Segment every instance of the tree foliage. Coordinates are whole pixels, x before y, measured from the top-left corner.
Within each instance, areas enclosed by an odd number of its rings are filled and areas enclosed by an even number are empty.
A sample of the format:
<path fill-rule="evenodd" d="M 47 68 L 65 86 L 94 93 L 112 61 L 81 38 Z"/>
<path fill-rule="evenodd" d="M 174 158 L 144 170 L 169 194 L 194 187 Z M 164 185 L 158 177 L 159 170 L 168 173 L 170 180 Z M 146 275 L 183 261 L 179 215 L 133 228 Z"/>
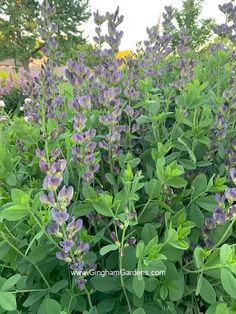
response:
<path fill-rule="evenodd" d="M 176 28 L 172 30 L 172 34 L 176 39 L 179 43 L 180 33 L 181 30 L 185 30 L 187 36 L 191 36 L 191 44 L 192 48 L 197 48 L 203 45 L 212 35 L 212 30 L 215 23 L 214 19 L 210 18 L 206 19 L 201 19 L 202 7 L 204 0 L 183 0 L 183 3 L 181 9 L 177 9 L 175 13 L 175 18 L 177 26 Z"/>
<path fill-rule="evenodd" d="M 0 28 L 1 58 L 13 58 L 22 64 L 27 64 L 28 60 L 40 50 L 41 46 L 36 44 L 36 40 L 40 37 L 37 31 L 41 23 L 40 14 L 40 3 L 36 0 L 1 0 L 0 9 Z M 53 17 L 52 22 L 58 25 L 58 32 L 57 37 L 63 51 L 73 48 L 79 43 L 83 42 L 82 33 L 79 29 L 79 26 L 89 18 L 90 14 L 88 7 L 88 0 L 52 0 L 48 2 L 56 8 L 56 13 Z"/>

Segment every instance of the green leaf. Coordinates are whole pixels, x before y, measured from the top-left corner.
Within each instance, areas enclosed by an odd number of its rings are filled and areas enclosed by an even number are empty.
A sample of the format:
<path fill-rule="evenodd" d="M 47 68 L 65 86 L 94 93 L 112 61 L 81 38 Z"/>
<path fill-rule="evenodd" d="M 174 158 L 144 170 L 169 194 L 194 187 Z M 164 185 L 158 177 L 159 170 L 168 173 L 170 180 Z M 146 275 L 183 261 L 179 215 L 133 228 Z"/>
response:
<path fill-rule="evenodd" d="M 138 242 L 138 243 L 136 247 L 136 255 L 137 259 L 141 259 L 142 256 L 144 251 L 145 245 L 143 241 L 142 241 Z"/>
<path fill-rule="evenodd" d="M 209 196 L 201 197 L 197 198 L 195 202 L 198 206 L 210 212 L 213 212 L 214 208 L 216 204 L 215 197 L 210 195 Z"/>
<path fill-rule="evenodd" d="M 38 291 L 40 292 L 32 292 L 26 299 L 23 304 L 24 307 L 29 307 L 34 304 L 46 294 L 48 292 L 44 292 Z"/>
<path fill-rule="evenodd" d="M 154 199 L 159 197 L 161 190 L 161 185 L 160 181 L 159 181 L 154 178 L 150 180 L 150 181 L 146 183 L 144 188 L 146 193 L 147 193 L 150 199 Z"/>
<path fill-rule="evenodd" d="M 142 308 L 140 307 L 136 309 L 133 311 L 133 314 L 146 314 L 146 311 Z"/>
<path fill-rule="evenodd" d="M 215 314 L 229 314 L 229 312 L 226 304 L 224 303 L 220 303 L 219 305 L 218 303 Z"/>
<path fill-rule="evenodd" d="M 16 221 L 22 219 L 27 215 L 29 214 L 29 212 L 26 206 L 20 205 L 12 205 L 12 206 L 5 208 L 1 211 L 0 216 L 1 217 L 9 221 Z"/>
<path fill-rule="evenodd" d="M 143 276 L 134 276 L 133 279 L 133 288 L 135 293 L 138 298 L 141 298 L 143 295 L 145 288 L 145 282 Z"/>
<path fill-rule="evenodd" d="M 117 250 L 119 247 L 117 244 L 111 244 L 107 245 L 101 248 L 100 251 L 100 255 L 104 256 L 105 255 L 110 252 L 113 251 Z"/>
<path fill-rule="evenodd" d="M 192 199 L 194 199 L 198 197 L 199 195 L 205 191 L 206 191 L 207 185 L 207 179 L 205 175 L 204 174 L 200 174 L 193 180 L 192 185 L 193 190 L 192 195 Z"/>
<path fill-rule="evenodd" d="M 194 251 L 194 261 L 197 268 L 200 269 L 204 264 L 204 251 L 201 247 L 197 247 Z"/>
<path fill-rule="evenodd" d="M 236 280 L 232 273 L 227 269 L 226 268 L 222 268 L 221 271 L 221 279 L 222 285 L 224 289 L 228 294 L 229 295 L 234 299 L 236 299 Z"/>
<path fill-rule="evenodd" d="M 84 186 L 83 184 L 82 193 L 83 195 L 86 200 L 92 200 L 96 199 L 97 195 L 96 191 L 89 185 L 85 184 Z"/>
<path fill-rule="evenodd" d="M 120 278 L 117 276 L 111 277 L 107 277 L 95 276 L 91 278 L 91 282 L 94 288 L 99 291 L 106 293 L 111 293 L 111 291 L 117 291 L 121 290 Z"/>
<path fill-rule="evenodd" d="M 0 292 L 0 306 L 6 311 L 13 311 L 17 309 L 16 299 L 15 295 L 9 292 Z"/>
<path fill-rule="evenodd" d="M 226 244 L 223 244 L 220 249 L 220 262 L 223 264 L 225 264 L 227 261 L 230 255 L 232 250 L 230 245 Z"/>
<path fill-rule="evenodd" d="M 102 300 L 97 306 L 97 310 L 99 314 L 112 313 L 113 308 L 114 310 L 115 304 L 115 299 L 104 299 L 106 300 Z"/>
<path fill-rule="evenodd" d="M 146 244 L 151 240 L 157 236 L 157 232 L 155 227 L 150 223 L 146 223 L 143 228 L 141 232 L 141 238 L 144 242 Z"/>
<path fill-rule="evenodd" d="M 29 195 L 22 191 L 23 190 L 16 189 L 12 189 L 11 191 L 11 195 L 12 201 L 16 204 L 23 205 L 27 205 L 29 203 L 30 199 Z"/>
<path fill-rule="evenodd" d="M 20 274 L 16 274 L 14 275 L 5 281 L 1 288 L 1 291 L 7 291 L 9 290 L 20 280 L 21 276 Z"/>
<path fill-rule="evenodd" d="M 198 275 L 197 284 L 197 285 L 195 293 L 196 296 L 199 295 L 200 292 L 202 287 L 203 277 L 203 273 L 202 272 Z"/>
<path fill-rule="evenodd" d="M 173 177 L 169 179 L 166 181 L 166 185 L 167 184 L 172 187 L 177 188 L 181 188 L 185 187 L 188 183 L 186 180 L 181 177 Z"/>
<path fill-rule="evenodd" d="M 101 194 L 103 195 L 100 195 L 99 199 L 94 202 L 93 205 L 95 210 L 100 214 L 105 216 L 110 217 L 114 216 L 114 215 L 111 208 L 112 208 L 112 197 L 110 195 L 106 194 Z"/>
<path fill-rule="evenodd" d="M 164 300 L 167 298 L 168 294 L 168 289 L 164 283 L 162 286 L 161 284 L 160 290 L 159 294 L 160 292 L 160 295 L 161 299 Z"/>
<path fill-rule="evenodd" d="M 202 281 L 202 285 L 200 291 L 200 295 L 206 302 L 210 304 L 214 304 L 216 301 L 216 294 L 214 289 L 210 282 L 205 278 L 203 276 Z"/>
<path fill-rule="evenodd" d="M 190 157 L 195 165 L 196 161 L 196 157 L 194 153 L 188 146 L 181 138 L 178 138 L 178 141 L 182 144 L 184 145 L 188 152 Z"/>
<path fill-rule="evenodd" d="M 52 293 L 56 293 L 68 286 L 68 281 L 66 280 L 61 280 L 59 281 L 52 286 L 51 291 Z"/>
<path fill-rule="evenodd" d="M 52 314 L 52 313 L 56 314 L 60 314 L 61 310 L 61 305 L 55 300 L 51 299 L 47 299 L 45 303 L 46 313 L 48 314 Z"/>

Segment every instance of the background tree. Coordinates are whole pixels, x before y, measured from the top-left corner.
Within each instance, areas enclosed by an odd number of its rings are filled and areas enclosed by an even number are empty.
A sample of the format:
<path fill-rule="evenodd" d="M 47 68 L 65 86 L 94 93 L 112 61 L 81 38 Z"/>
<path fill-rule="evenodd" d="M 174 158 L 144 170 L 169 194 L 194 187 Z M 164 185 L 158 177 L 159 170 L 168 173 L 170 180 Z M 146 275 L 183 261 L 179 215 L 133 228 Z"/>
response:
<path fill-rule="evenodd" d="M 202 7 L 204 0 L 184 0 L 181 8 L 175 10 L 174 16 L 175 20 L 174 27 L 171 28 L 171 33 L 175 39 L 174 41 L 174 45 L 178 44 L 180 32 L 184 30 L 187 36 L 191 36 L 191 44 L 192 48 L 198 48 L 205 44 L 207 40 L 211 38 L 213 28 L 215 24 L 215 20 L 211 18 L 207 19 L 201 19 Z M 170 29 L 167 30 L 170 32 Z"/>
<path fill-rule="evenodd" d="M 56 12 L 54 16 L 52 16 L 52 21 L 58 26 L 58 30 L 57 39 L 60 45 L 60 49 L 67 57 L 74 57 L 74 54 L 80 44 L 81 45 L 87 41 L 83 37 L 83 33 L 79 29 L 82 23 L 87 21 L 91 14 L 89 8 L 89 0 L 48 0 L 50 5 L 56 8 Z"/>
<path fill-rule="evenodd" d="M 19 62 L 26 68 L 28 68 L 28 61 L 35 51 L 35 44 L 37 36 L 37 32 L 36 31 L 38 26 L 37 21 L 39 13 L 39 5 L 37 1 L 33 0 L 1 0 L 0 7 L 0 31 L 1 35 L 0 40 L 2 55 L 1 57 L 14 58 L 15 62 L 15 66 L 17 69 L 17 62 Z"/>
<path fill-rule="evenodd" d="M 36 42 L 39 37 L 37 30 L 41 24 L 41 18 L 39 1 L 35 0 L 0 0 L 0 35 L 1 53 L 0 57 L 14 58 L 16 67 L 18 62 L 26 69 L 28 68 L 30 58 L 36 56 L 43 46 L 43 42 L 41 45 L 36 45 Z M 79 29 L 79 26 L 89 18 L 90 14 L 88 0 L 49 0 L 48 3 L 56 8 L 56 13 L 52 18 L 52 22 L 58 25 L 57 39 L 60 45 L 60 50 L 67 53 L 67 57 L 75 51 L 77 45 L 86 42 L 83 38 L 82 33 Z"/>

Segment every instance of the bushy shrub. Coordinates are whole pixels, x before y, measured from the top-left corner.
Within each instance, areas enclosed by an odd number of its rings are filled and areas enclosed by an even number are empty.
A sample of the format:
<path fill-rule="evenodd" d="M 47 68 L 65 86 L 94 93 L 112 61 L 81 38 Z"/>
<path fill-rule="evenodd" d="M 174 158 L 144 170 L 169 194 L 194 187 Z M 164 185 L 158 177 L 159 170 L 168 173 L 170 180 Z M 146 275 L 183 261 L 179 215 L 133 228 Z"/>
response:
<path fill-rule="evenodd" d="M 0 102 L 1 117 L 0 130 L 0 257 L 2 269 L 0 283 L 0 312 L 15 311 L 26 313 L 132 313 L 136 314 L 169 313 L 234 313 L 236 294 L 235 222 L 236 218 L 236 203 L 235 78 L 235 51 L 222 44 L 212 45 L 201 53 L 192 49 L 189 38 L 183 37 L 183 41 L 174 49 L 169 33 L 156 33 L 156 27 L 148 29 L 149 38 L 137 52 L 124 60 L 116 58 L 122 33 L 118 28 L 123 19 L 118 10 L 112 14 L 94 14 L 96 26 L 96 53 L 99 63 L 92 68 L 83 63 L 83 59 L 69 60 L 65 72 L 66 82 L 55 74 L 58 48 L 49 19 L 51 11 L 48 7 L 44 12 L 47 29 L 45 33 L 50 59 L 43 67 L 39 76 L 26 85 L 24 93 L 23 117 L 9 117 L 4 111 L 4 103 Z M 101 26 L 106 22 L 109 31 L 103 35 Z"/>

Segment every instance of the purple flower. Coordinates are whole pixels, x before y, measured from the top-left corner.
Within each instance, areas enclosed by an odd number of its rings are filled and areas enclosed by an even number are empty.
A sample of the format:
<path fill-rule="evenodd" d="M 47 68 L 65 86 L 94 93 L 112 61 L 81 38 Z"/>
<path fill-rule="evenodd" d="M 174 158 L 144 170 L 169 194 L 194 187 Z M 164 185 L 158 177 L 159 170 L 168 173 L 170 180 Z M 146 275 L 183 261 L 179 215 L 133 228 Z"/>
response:
<path fill-rule="evenodd" d="M 54 193 L 50 191 L 47 196 L 45 193 L 42 193 L 40 196 L 40 200 L 42 204 L 53 205 L 55 202 Z"/>
<path fill-rule="evenodd" d="M 84 136 L 86 140 L 91 140 L 94 136 L 95 138 L 96 133 L 96 129 L 91 129 L 87 131 L 84 133 Z"/>
<path fill-rule="evenodd" d="M 59 224 L 57 224 L 56 222 L 46 228 L 46 231 L 50 234 L 55 234 L 59 233 Z"/>
<path fill-rule="evenodd" d="M 115 98 L 119 92 L 120 91 L 116 89 L 118 88 L 113 87 L 109 89 L 104 91 L 103 94 L 104 100 L 107 104 L 108 103 L 115 99 Z"/>
<path fill-rule="evenodd" d="M 93 173 L 97 172 L 99 170 L 100 166 L 99 164 L 93 164 L 89 166 L 89 170 Z"/>
<path fill-rule="evenodd" d="M 83 143 L 85 139 L 84 134 L 80 133 L 81 134 L 74 134 L 72 137 L 73 140 L 78 143 Z"/>
<path fill-rule="evenodd" d="M 131 118 L 135 117 L 134 116 L 134 109 L 130 106 L 126 106 L 125 110 L 124 110 L 127 115 Z"/>
<path fill-rule="evenodd" d="M 84 158 L 84 162 L 86 165 L 90 165 L 94 163 L 95 161 L 95 157 L 93 153 L 91 153 L 87 154 Z"/>
<path fill-rule="evenodd" d="M 76 116 L 75 114 L 74 121 L 75 121 L 74 126 L 75 128 L 79 128 L 81 130 L 84 128 L 87 120 L 86 116 L 82 114 L 77 114 Z"/>
<path fill-rule="evenodd" d="M 69 214 L 67 213 L 67 209 L 63 209 L 62 211 L 56 210 L 58 209 L 53 208 L 51 212 L 53 220 L 59 223 L 60 224 L 64 223 L 65 222 L 69 219 Z"/>
<path fill-rule="evenodd" d="M 119 242 L 117 237 L 115 233 L 116 232 L 112 232 L 111 231 L 110 236 L 112 240 L 112 241 L 116 243 L 117 242 Z"/>
<path fill-rule="evenodd" d="M 85 152 L 88 153 L 92 153 L 95 149 L 97 145 L 97 143 L 92 141 L 92 142 L 87 143 L 85 147 Z"/>
<path fill-rule="evenodd" d="M 101 141 L 98 143 L 100 148 L 107 150 L 108 150 L 108 143 L 105 141 Z"/>
<path fill-rule="evenodd" d="M 231 219 L 235 217 L 236 215 L 236 204 L 235 204 L 229 207 L 229 215 Z"/>
<path fill-rule="evenodd" d="M 41 172 L 46 173 L 49 171 L 49 167 L 47 163 L 42 159 L 39 161 L 39 165 Z"/>
<path fill-rule="evenodd" d="M 90 247 L 89 243 L 85 242 L 80 242 L 78 247 L 77 248 L 75 252 L 75 254 L 79 255 L 83 255 L 89 251 Z"/>
<path fill-rule="evenodd" d="M 81 109 L 88 110 L 91 108 L 91 100 L 90 96 L 82 96 L 78 98 L 78 102 Z"/>
<path fill-rule="evenodd" d="M 225 192 L 225 196 L 227 200 L 231 203 L 234 203 L 232 202 L 236 201 L 236 188 L 227 188 Z"/>
<path fill-rule="evenodd" d="M 90 184 L 93 180 L 94 176 L 92 172 L 85 172 L 82 176 L 84 184 L 85 183 Z"/>
<path fill-rule="evenodd" d="M 217 225 L 218 224 L 220 225 L 226 222 L 226 217 L 223 211 L 221 210 L 223 209 L 217 208 L 216 208 L 213 214 L 213 218 Z"/>
<path fill-rule="evenodd" d="M 234 184 L 236 184 L 236 168 L 231 168 L 230 171 L 230 176 Z"/>
<path fill-rule="evenodd" d="M 79 105 L 78 98 L 74 98 L 76 99 L 72 99 L 69 103 L 68 105 L 70 109 L 75 110 L 77 110 L 75 111 L 79 110 Z"/>
<path fill-rule="evenodd" d="M 86 279 L 81 277 L 77 277 L 75 281 L 77 286 L 80 290 L 83 290 L 85 287 L 85 285 L 87 281 Z"/>
<path fill-rule="evenodd" d="M 212 218 L 206 218 L 205 223 L 206 227 L 207 227 L 211 230 L 215 228 L 216 224 L 215 225 L 215 220 Z"/>
<path fill-rule="evenodd" d="M 47 175 L 44 180 L 43 184 L 44 188 L 50 191 L 55 191 L 60 185 L 62 181 L 62 177 L 61 176 L 59 177 L 60 176 Z"/>
<path fill-rule="evenodd" d="M 60 252 L 62 251 L 58 252 L 57 251 L 56 256 L 57 258 L 62 261 L 67 261 L 69 257 L 69 255 L 64 252 Z"/>
<path fill-rule="evenodd" d="M 118 227 L 122 229 L 123 228 L 123 224 L 119 221 L 121 220 L 118 220 L 116 217 L 114 220 L 114 224 Z"/>
<path fill-rule="evenodd" d="M 74 190 L 72 186 L 67 187 L 65 186 L 64 185 L 58 194 L 58 200 L 62 206 L 62 203 L 64 208 L 68 206 L 70 203 L 73 197 L 73 194 Z"/>
<path fill-rule="evenodd" d="M 66 167 L 66 161 L 65 159 L 61 159 L 56 162 L 53 162 L 51 166 L 51 170 L 53 174 L 59 173 L 59 174 L 63 173 Z"/>
<path fill-rule="evenodd" d="M 84 261 L 81 260 L 81 261 L 76 262 L 72 264 L 71 265 L 70 267 L 72 270 L 81 271 L 83 270 L 85 264 Z"/>
<path fill-rule="evenodd" d="M 70 234 L 74 234 L 78 232 L 82 229 L 83 224 L 83 220 L 81 219 L 76 220 L 75 216 L 74 218 L 73 216 L 71 221 L 67 226 L 66 231 L 70 233 Z"/>
<path fill-rule="evenodd" d="M 35 150 L 37 157 L 38 157 L 42 159 L 45 158 L 45 151 L 44 150 L 36 149 L 36 152 Z"/>
<path fill-rule="evenodd" d="M 60 245 L 65 253 L 68 253 L 73 246 L 74 246 L 74 242 L 71 240 L 62 240 L 64 241 L 60 241 Z"/>
<path fill-rule="evenodd" d="M 135 237 L 131 237 L 127 242 L 128 247 L 129 246 L 133 246 L 136 242 L 136 241 Z"/>

